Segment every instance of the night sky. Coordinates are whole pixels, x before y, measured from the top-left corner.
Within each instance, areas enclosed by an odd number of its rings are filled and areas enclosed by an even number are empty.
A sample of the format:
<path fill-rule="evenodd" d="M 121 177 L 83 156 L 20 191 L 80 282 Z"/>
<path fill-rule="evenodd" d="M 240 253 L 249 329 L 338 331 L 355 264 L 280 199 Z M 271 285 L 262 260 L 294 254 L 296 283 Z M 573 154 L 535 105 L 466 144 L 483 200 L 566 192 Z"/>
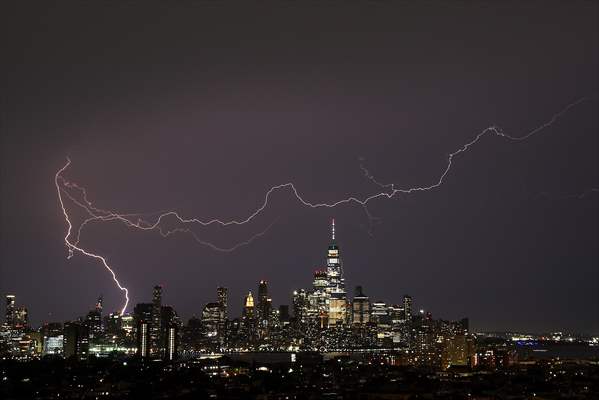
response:
<path fill-rule="evenodd" d="M 363 197 L 380 191 L 360 170 L 360 162 L 380 181 L 406 188 L 433 184 L 446 166 L 447 156 L 493 123 L 514 137 L 524 135 L 582 96 L 588 97 L 546 129 L 522 143 L 488 135 L 456 160 L 443 185 L 439 189 L 370 202 L 371 224 L 364 209 L 354 204 L 325 210 L 302 207 L 289 190 L 274 192 L 268 209 L 246 226 L 195 228 L 198 237 L 228 247 L 274 224 L 263 237 L 231 254 L 216 252 L 181 234 L 164 239 L 157 233 L 134 231 L 117 222 L 90 224 L 83 232 L 81 246 L 106 257 L 131 293 L 131 305 L 150 300 L 153 284 L 164 284 L 164 302 L 173 305 L 184 318 L 200 314 L 204 303 L 215 300 L 217 285 L 229 286 L 231 314 L 240 314 L 243 296 L 262 279 L 268 279 L 274 304 L 289 304 L 293 288 L 310 287 L 313 270 L 324 265 L 331 217 L 335 217 L 349 295 L 358 284 L 371 299 L 396 303 L 408 292 L 417 306 L 449 320 L 469 316 L 473 329 L 599 332 L 599 193 L 598 148 L 598 6 L 596 2 L 449 2 L 403 3 L 381 2 L 306 4 L 258 2 L 242 8 L 211 2 L 100 2 L 44 2 L 2 6 L 1 165 L 1 232 L 0 295 L 16 293 L 18 303 L 28 306 L 32 323 L 69 320 L 86 313 L 103 293 L 106 311 L 119 310 L 124 298 L 100 263 L 77 254 L 69 260 L 63 239 L 67 228 L 57 198 L 53 177 L 70 156 L 72 164 L 63 176 L 85 186 L 96 207 L 129 212 L 176 210 L 185 217 L 243 219 L 260 206 L 269 187 L 290 181 L 311 202 L 333 202 L 351 195 Z M 83 215 L 72 206 L 73 218 Z"/>

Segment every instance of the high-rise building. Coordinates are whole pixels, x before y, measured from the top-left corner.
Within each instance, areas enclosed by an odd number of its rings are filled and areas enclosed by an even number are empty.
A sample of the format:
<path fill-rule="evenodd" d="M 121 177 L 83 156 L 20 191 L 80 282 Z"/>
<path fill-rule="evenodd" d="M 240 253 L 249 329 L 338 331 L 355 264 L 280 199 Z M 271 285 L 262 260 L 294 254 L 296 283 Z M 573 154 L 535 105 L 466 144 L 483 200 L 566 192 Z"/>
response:
<path fill-rule="evenodd" d="M 352 308 L 352 320 L 353 324 L 365 324 L 370 322 L 370 301 L 368 296 L 364 295 L 363 291 L 362 286 L 357 286 L 355 290 L 355 294 L 353 299 Z"/>
<path fill-rule="evenodd" d="M 344 324 L 348 322 L 347 308 L 347 300 L 343 270 L 339 248 L 336 242 L 335 221 L 336 220 L 332 219 L 331 226 L 331 236 L 332 240 L 327 252 L 327 277 L 329 282 L 329 286 L 327 291 L 330 297 L 328 315 L 328 325 L 335 325 L 340 323 Z"/>
<path fill-rule="evenodd" d="M 329 288 L 328 290 L 331 294 L 331 296 L 344 297 L 346 296 L 345 285 L 342 263 L 341 261 L 339 247 L 336 241 L 335 220 L 332 218 L 331 227 L 331 243 L 328 248 L 327 255 L 327 275 L 329 283 Z"/>
<path fill-rule="evenodd" d="M 13 322 L 13 327 L 17 329 L 22 329 L 28 327 L 29 323 L 28 316 L 28 312 L 27 308 L 23 306 L 20 306 L 15 309 L 14 313 Z"/>
<path fill-rule="evenodd" d="M 346 297 L 339 297 L 331 296 L 330 303 L 329 301 L 328 323 L 329 326 L 334 326 L 340 324 L 346 324 L 348 320 L 348 312 L 347 308 L 348 304 Z"/>
<path fill-rule="evenodd" d="M 309 321 L 313 322 L 317 321 L 321 324 L 324 316 L 328 322 L 328 316 L 330 305 L 330 299 L 329 282 L 327 272 L 323 270 L 317 270 L 314 272 L 313 285 L 313 289 L 309 292 L 307 297 L 308 303 L 308 307 L 306 316 Z"/>
<path fill-rule="evenodd" d="M 268 335 L 268 333 L 272 308 L 272 299 L 268 295 L 268 283 L 264 280 L 260 280 L 258 288 L 258 308 L 257 312 L 258 324 L 258 333 L 260 337 L 264 337 Z"/>
<path fill-rule="evenodd" d="M 133 315 L 129 314 L 125 314 L 120 316 L 121 322 L 121 327 L 123 331 L 124 331 L 127 336 L 132 335 L 135 329 L 135 318 Z"/>
<path fill-rule="evenodd" d="M 376 301 L 372 303 L 371 316 L 372 321 L 378 324 L 389 324 L 390 322 L 389 314 L 387 304 L 381 301 Z"/>
<path fill-rule="evenodd" d="M 44 337 L 43 342 L 43 346 L 42 355 L 46 356 L 47 355 L 59 355 L 63 354 L 63 350 L 64 338 L 62 334 L 55 336 Z"/>
<path fill-rule="evenodd" d="M 14 326 L 15 308 L 16 296 L 11 294 L 7 294 L 9 295 L 6 295 L 6 299 L 5 320 L 6 326 L 13 328 Z"/>
<path fill-rule="evenodd" d="M 178 341 L 178 336 L 177 334 L 178 330 L 178 326 L 175 324 L 169 324 L 167 328 L 166 337 L 165 359 L 169 361 L 174 361 L 177 355 Z"/>
<path fill-rule="evenodd" d="M 115 336 L 121 335 L 123 330 L 122 317 L 119 313 L 111 313 L 104 318 L 104 327 L 105 331 L 108 335 Z"/>
<path fill-rule="evenodd" d="M 49 323 L 45 323 L 42 327 L 40 331 L 41 335 L 43 339 L 43 344 L 42 355 L 59 355 L 63 353 L 64 336 L 63 335 L 63 327 L 62 323 L 54 322 Z"/>
<path fill-rule="evenodd" d="M 228 289 L 225 287 L 218 287 L 217 290 L 217 295 L 218 303 L 219 303 L 222 310 L 222 314 L 225 321 L 228 317 Z"/>
<path fill-rule="evenodd" d="M 96 341 L 102 334 L 103 330 L 102 321 L 102 296 L 99 297 L 94 309 L 89 312 L 86 318 L 85 324 L 88 328 L 90 341 Z"/>
<path fill-rule="evenodd" d="M 294 290 L 292 299 L 293 303 L 293 314 L 295 322 L 298 328 L 307 322 L 308 316 L 308 306 L 309 308 L 308 294 L 304 288 L 299 290 Z"/>
<path fill-rule="evenodd" d="M 442 368 L 448 368 L 452 366 L 469 366 L 472 358 L 475 353 L 475 345 L 472 335 L 457 334 L 444 338 L 444 342 L 442 348 Z"/>
<path fill-rule="evenodd" d="M 207 303 L 204 307 L 202 311 L 202 316 L 201 318 L 203 330 L 203 336 L 210 342 L 214 343 L 218 341 L 219 329 L 221 322 L 221 307 L 220 303 Z"/>
<path fill-rule="evenodd" d="M 134 318 L 133 324 L 136 330 L 138 322 L 142 320 L 147 322 L 149 324 L 152 319 L 152 311 L 153 303 L 139 303 L 134 306 L 133 320 Z"/>
<path fill-rule="evenodd" d="M 152 308 L 151 313 L 150 336 L 150 353 L 152 356 L 156 356 L 160 354 L 161 340 L 161 335 L 162 331 L 161 327 L 162 313 L 162 287 L 159 285 L 155 285 L 153 289 Z"/>
<path fill-rule="evenodd" d="M 65 358 L 74 357 L 81 360 L 87 358 L 89 350 L 89 334 L 87 326 L 78 322 L 68 322 L 64 324 L 63 331 L 63 353 Z"/>
<path fill-rule="evenodd" d="M 249 343 L 254 342 L 256 338 L 257 334 L 256 327 L 256 315 L 254 302 L 251 290 L 245 298 L 242 316 L 242 320 L 244 335 Z"/>
<path fill-rule="evenodd" d="M 329 282 L 327 272 L 324 270 L 316 270 L 314 271 L 313 280 L 313 290 L 315 291 L 319 291 L 326 292 L 330 285 Z"/>
<path fill-rule="evenodd" d="M 403 299 L 404 319 L 405 323 L 410 323 L 412 319 L 412 300 L 411 296 L 407 295 L 404 295 Z"/>
<path fill-rule="evenodd" d="M 147 321 L 142 319 L 143 320 L 138 320 L 137 327 L 137 355 L 142 358 L 148 358 L 150 355 L 150 325 Z"/>
<path fill-rule="evenodd" d="M 404 322 L 404 310 L 403 305 L 389 305 L 388 308 L 388 313 L 391 320 L 391 322 L 394 326 L 398 326 Z"/>
<path fill-rule="evenodd" d="M 172 306 L 165 305 L 161 307 L 161 327 L 160 338 L 159 353 L 163 358 L 167 358 L 169 339 L 169 330 L 172 326 L 177 328 L 180 324 L 180 320 L 176 312 Z"/>

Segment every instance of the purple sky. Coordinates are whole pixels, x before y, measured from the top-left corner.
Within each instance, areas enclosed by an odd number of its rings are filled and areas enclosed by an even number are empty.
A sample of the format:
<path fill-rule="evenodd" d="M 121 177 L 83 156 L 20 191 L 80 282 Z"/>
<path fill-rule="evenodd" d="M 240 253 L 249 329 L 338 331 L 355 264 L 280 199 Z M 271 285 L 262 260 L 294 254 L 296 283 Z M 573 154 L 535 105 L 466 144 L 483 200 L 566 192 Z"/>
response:
<path fill-rule="evenodd" d="M 599 187 L 598 156 L 598 5 L 593 1 L 499 4 L 428 2 L 426 6 L 373 2 L 348 6 L 255 5 L 244 9 L 197 2 L 141 7 L 142 2 L 42 3 L 0 9 L 4 33 L 1 101 L 1 227 L 0 294 L 15 293 L 18 303 L 29 306 L 32 322 L 71 319 L 86 312 L 102 292 L 108 310 L 119 309 L 123 297 L 99 263 L 78 255 L 69 260 L 63 240 L 66 229 L 54 188 L 54 173 L 72 158 L 65 177 L 86 186 L 95 206 L 131 213 L 173 209 L 190 218 L 244 218 L 262 203 L 265 192 L 274 185 L 292 181 L 305 198 L 314 202 L 332 202 L 351 195 L 366 196 L 378 190 L 360 171 L 360 157 L 376 179 L 403 187 L 431 185 L 445 168 L 447 156 L 493 123 L 515 137 L 527 133 L 577 98 L 589 97 L 546 129 L 522 143 L 489 136 L 457 158 L 442 188 L 370 203 L 369 211 L 380 219 L 371 227 L 364 210 L 356 205 L 314 210 L 301 206 L 289 191 L 276 192 L 264 213 L 247 226 L 196 230 L 198 236 L 227 247 L 277 222 L 262 238 L 232 254 L 217 253 L 180 234 L 164 240 L 157 233 L 132 231 L 117 222 L 91 225 L 83 233 L 81 245 L 107 258 L 131 293 L 131 304 L 150 300 L 152 284 L 164 284 L 164 299 L 186 317 L 200 313 L 204 303 L 215 300 L 217 284 L 230 287 L 232 315 L 240 313 L 243 295 L 261 279 L 269 280 L 274 304 L 288 304 L 293 288 L 309 287 L 313 270 L 323 265 L 329 238 L 329 219 L 335 216 L 349 293 L 359 284 L 372 299 L 398 303 L 404 293 L 412 294 L 416 306 L 448 319 L 469 316 L 475 330 L 566 330 L 599 332 L 599 263 L 598 194 L 588 190 Z"/>

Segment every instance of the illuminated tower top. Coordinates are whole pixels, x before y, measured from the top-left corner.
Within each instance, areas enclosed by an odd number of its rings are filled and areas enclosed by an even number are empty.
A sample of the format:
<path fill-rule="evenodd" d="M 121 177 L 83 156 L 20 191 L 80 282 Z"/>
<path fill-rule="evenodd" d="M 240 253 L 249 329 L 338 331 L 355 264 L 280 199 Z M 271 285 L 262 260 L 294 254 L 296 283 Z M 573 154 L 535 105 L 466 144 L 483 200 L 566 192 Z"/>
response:
<path fill-rule="evenodd" d="M 245 300 L 245 307 L 248 308 L 253 308 L 254 306 L 254 302 L 253 297 L 251 291 L 250 291 L 246 297 Z"/>

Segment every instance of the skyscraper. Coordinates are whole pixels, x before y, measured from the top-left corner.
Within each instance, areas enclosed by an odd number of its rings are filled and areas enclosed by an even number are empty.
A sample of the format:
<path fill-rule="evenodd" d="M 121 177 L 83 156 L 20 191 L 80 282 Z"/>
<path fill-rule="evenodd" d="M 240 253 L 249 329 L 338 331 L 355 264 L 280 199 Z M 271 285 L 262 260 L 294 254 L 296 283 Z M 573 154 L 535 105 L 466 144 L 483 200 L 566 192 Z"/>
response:
<path fill-rule="evenodd" d="M 217 296 L 218 302 L 220 305 L 222 312 L 223 319 L 226 320 L 228 317 L 228 289 L 225 287 L 218 287 L 217 290 Z"/>
<path fill-rule="evenodd" d="M 226 329 L 228 318 L 228 289 L 225 287 L 217 287 L 217 296 L 220 312 L 218 327 L 218 338 L 221 345 L 223 346 L 226 334 Z"/>
<path fill-rule="evenodd" d="M 166 346 L 165 359 L 169 361 L 175 361 L 177 354 L 178 343 L 177 336 L 178 328 L 176 324 L 169 324 L 167 329 L 166 336 Z"/>
<path fill-rule="evenodd" d="M 412 300 L 411 296 L 407 295 L 404 295 L 403 300 L 404 316 L 404 320 L 406 323 L 410 323 L 412 319 Z"/>
<path fill-rule="evenodd" d="M 150 342 L 150 326 L 146 320 L 142 319 L 138 321 L 137 328 L 137 353 L 139 357 L 144 358 L 148 358 L 150 354 L 150 350 L 149 346 Z"/>
<path fill-rule="evenodd" d="M 293 304 L 293 314 L 296 326 L 299 329 L 307 322 L 309 302 L 308 301 L 308 295 L 304 288 L 293 292 L 292 300 Z"/>
<path fill-rule="evenodd" d="M 162 293 L 162 288 L 160 285 L 156 285 L 153 289 L 153 295 L 151 315 L 150 336 L 150 354 L 155 356 L 160 354 L 161 336 L 161 323 Z"/>
<path fill-rule="evenodd" d="M 15 295 L 9 294 L 10 295 L 6 295 L 6 301 L 5 318 L 5 322 L 8 327 L 14 327 L 15 309 L 15 302 L 16 300 Z"/>
<path fill-rule="evenodd" d="M 371 314 L 371 320 L 378 324 L 389 324 L 391 320 L 390 321 L 389 315 L 388 308 L 386 303 L 381 301 L 375 301 L 372 303 Z"/>
<path fill-rule="evenodd" d="M 335 221 L 333 218 L 331 224 L 331 235 L 332 241 L 328 248 L 327 257 L 327 275 L 329 283 L 328 292 L 330 296 L 328 319 L 328 325 L 334 325 L 340 323 L 345 323 L 348 321 L 347 314 L 347 300 L 343 270 L 340 255 L 339 248 L 336 242 Z"/>
<path fill-rule="evenodd" d="M 78 322 L 65 322 L 63 329 L 63 353 L 65 358 L 74 357 L 81 360 L 87 358 L 89 349 L 89 334 L 87 326 L 84 325 Z"/>
<path fill-rule="evenodd" d="M 28 309 L 24 306 L 20 306 L 15 309 L 13 319 L 13 327 L 17 329 L 20 329 L 28 327 L 29 323 L 28 316 Z"/>
<path fill-rule="evenodd" d="M 317 320 L 321 323 L 325 316 L 328 321 L 328 317 L 330 304 L 330 283 L 328 277 L 327 272 L 323 270 L 314 270 L 313 288 L 308 295 L 308 301 L 309 305 L 306 317 L 313 322 Z"/>
<path fill-rule="evenodd" d="M 251 290 L 245 298 L 242 318 L 244 334 L 246 338 L 250 343 L 255 341 L 256 335 L 256 320 L 255 307 L 253 298 Z"/>
<path fill-rule="evenodd" d="M 268 295 L 268 282 L 264 280 L 260 280 L 258 288 L 258 309 L 259 329 L 262 331 L 267 331 L 268 329 L 270 317 L 271 316 L 272 300 Z"/>
<path fill-rule="evenodd" d="M 245 298 L 243 312 L 243 318 L 248 318 L 252 319 L 255 317 L 254 312 L 254 307 L 255 309 L 253 297 L 251 292 L 251 290 Z"/>
<path fill-rule="evenodd" d="M 168 358 L 169 335 L 169 331 L 171 327 L 179 328 L 180 320 L 175 310 L 172 306 L 165 305 L 161 307 L 161 323 L 160 340 L 159 349 L 160 355 L 164 358 Z"/>
<path fill-rule="evenodd" d="M 202 328 L 203 336 L 212 344 L 218 344 L 219 340 L 219 335 L 221 320 L 221 308 L 220 303 L 207 303 L 204 307 L 202 311 L 202 315 L 201 319 L 202 323 Z"/>
<path fill-rule="evenodd" d="M 179 317 L 173 307 L 169 306 L 162 306 L 160 313 L 160 353 L 163 358 L 171 361 L 174 359 L 178 343 L 178 339 L 177 335 L 180 322 Z"/>
<path fill-rule="evenodd" d="M 353 299 L 352 310 L 352 320 L 353 324 L 365 324 L 370 322 L 370 304 L 369 297 L 363 294 L 362 286 L 357 286 L 355 290 L 355 294 Z"/>
<path fill-rule="evenodd" d="M 85 324 L 88 328 L 90 341 L 97 340 L 101 335 L 103 331 L 102 322 L 102 296 L 100 295 L 94 309 L 89 312 L 86 318 Z"/>
<path fill-rule="evenodd" d="M 346 293 L 345 288 L 345 283 L 342 264 L 341 261 L 339 247 L 336 242 L 335 220 L 332 218 L 331 225 L 331 243 L 328 248 L 327 255 L 327 274 L 329 282 L 329 292 L 345 297 Z"/>

